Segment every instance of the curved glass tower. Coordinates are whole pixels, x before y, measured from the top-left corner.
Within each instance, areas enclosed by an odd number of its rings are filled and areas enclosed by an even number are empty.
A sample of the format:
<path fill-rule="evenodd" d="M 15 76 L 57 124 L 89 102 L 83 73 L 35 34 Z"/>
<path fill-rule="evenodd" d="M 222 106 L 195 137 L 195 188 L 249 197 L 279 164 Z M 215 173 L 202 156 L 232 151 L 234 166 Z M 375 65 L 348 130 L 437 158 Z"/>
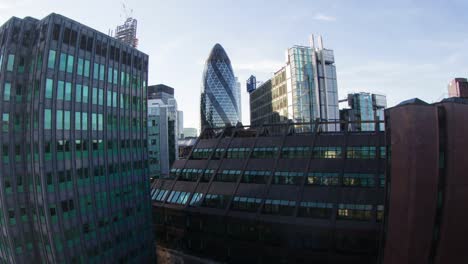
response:
<path fill-rule="evenodd" d="M 202 130 L 207 127 L 223 127 L 227 125 L 235 125 L 241 120 L 240 115 L 240 103 L 237 96 L 239 87 L 237 86 L 230 60 L 222 46 L 220 44 L 216 44 L 211 51 L 205 65 L 202 84 L 200 114 L 201 112 L 201 128 Z"/>

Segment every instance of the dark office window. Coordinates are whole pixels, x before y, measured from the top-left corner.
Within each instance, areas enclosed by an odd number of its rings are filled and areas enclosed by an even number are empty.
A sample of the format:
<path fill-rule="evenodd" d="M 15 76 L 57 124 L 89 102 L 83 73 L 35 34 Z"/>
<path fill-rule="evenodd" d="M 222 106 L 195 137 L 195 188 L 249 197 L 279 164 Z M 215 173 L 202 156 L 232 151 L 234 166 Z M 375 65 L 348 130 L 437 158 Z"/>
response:
<path fill-rule="evenodd" d="M 53 40 L 57 41 L 59 40 L 60 32 L 61 27 L 60 24 L 54 24 L 53 31 Z"/>
<path fill-rule="evenodd" d="M 240 170 L 221 170 L 223 171 L 218 171 L 218 172 L 215 178 L 216 181 L 229 182 L 236 182 L 241 172 Z"/>
<path fill-rule="evenodd" d="M 376 147 L 372 146 L 355 146 L 353 147 L 348 147 L 347 150 L 346 155 L 347 153 L 347 158 L 352 159 L 375 159 L 376 157 Z"/>
<path fill-rule="evenodd" d="M 258 209 L 261 203 L 262 199 L 258 198 L 250 197 L 243 197 L 235 196 L 231 205 L 231 208 L 234 210 L 252 212 L 256 212 Z"/>
<path fill-rule="evenodd" d="M 263 209 L 263 213 L 266 214 L 274 214 L 288 216 L 293 214 L 296 205 L 296 201 L 284 200 L 273 200 L 267 199 L 265 202 Z"/>
<path fill-rule="evenodd" d="M 242 178 L 241 182 L 246 183 L 254 183 L 263 184 L 267 183 L 269 176 L 270 178 L 271 172 L 269 171 L 245 171 L 242 177 Z"/>
<path fill-rule="evenodd" d="M 273 184 L 289 184 L 298 185 L 300 184 L 304 174 L 301 172 L 292 172 L 280 171 L 276 171 L 273 178 Z"/>
<path fill-rule="evenodd" d="M 351 173 L 345 173 L 343 176 L 343 185 L 346 186 L 367 187 L 374 187 L 375 185 L 375 178 L 374 180 L 375 175 L 371 174 Z"/>
<path fill-rule="evenodd" d="M 207 194 L 205 197 L 205 198 L 202 203 L 202 206 L 207 207 L 222 209 L 224 209 L 227 205 L 229 201 L 230 197 L 231 196 L 226 195 L 214 194 Z"/>
<path fill-rule="evenodd" d="M 301 202 L 299 208 L 298 216 L 302 217 L 323 218 L 330 218 L 332 214 L 333 210 L 333 204 L 331 203 L 319 202 Z"/>

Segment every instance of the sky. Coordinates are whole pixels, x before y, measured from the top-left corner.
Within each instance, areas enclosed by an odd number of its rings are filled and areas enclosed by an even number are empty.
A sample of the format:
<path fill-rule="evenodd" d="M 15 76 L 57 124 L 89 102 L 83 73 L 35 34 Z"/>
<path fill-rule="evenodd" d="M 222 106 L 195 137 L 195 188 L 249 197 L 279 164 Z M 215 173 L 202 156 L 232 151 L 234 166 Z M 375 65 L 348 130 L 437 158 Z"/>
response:
<path fill-rule="evenodd" d="M 123 23 L 125 19 L 122 2 L 138 21 L 139 49 L 150 56 L 149 69 L 149 85 L 164 83 L 174 88 L 180 111 L 184 110 L 184 126 L 198 128 L 200 92 L 204 63 L 212 47 L 219 42 L 230 56 L 235 75 L 241 80 L 243 124 L 249 124 L 249 101 L 244 82 L 252 73 L 260 81 L 265 81 L 284 64 L 285 50 L 294 45 L 307 45 L 309 34 L 322 35 L 325 48 L 334 49 L 337 72 L 339 98 L 345 98 L 349 92 L 369 92 L 387 95 L 388 106 L 393 106 L 404 100 L 417 97 L 430 103 L 438 101 L 447 96 L 447 83 L 455 77 L 468 77 L 468 18 L 466 14 L 468 1 L 460 0 L 381 1 L 325 0 L 238 0 L 234 1 L 222 0 L 137 0 L 118 1 L 104 0 L 82 0 L 78 1 L 60 0 L 0 0 L 0 25 L 13 16 L 21 18 L 28 16 L 40 19 L 53 12 L 61 14 L 105 33 Z"/>

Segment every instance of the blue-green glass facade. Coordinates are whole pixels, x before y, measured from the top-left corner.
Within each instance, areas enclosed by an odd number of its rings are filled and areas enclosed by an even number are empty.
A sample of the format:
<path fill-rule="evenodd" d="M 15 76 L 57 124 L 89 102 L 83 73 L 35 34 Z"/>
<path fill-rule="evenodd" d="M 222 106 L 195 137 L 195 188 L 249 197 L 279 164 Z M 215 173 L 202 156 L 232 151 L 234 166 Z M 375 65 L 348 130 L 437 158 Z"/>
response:
<path fill-rule="evenodd" d="M 227 125 L 235 125 L 241 120 L 240 111 L 240 88 L 234 75 L 230 60 L 222 46 L 220 44 L 216 44 L 211 51 L 205 65 L 202 83 L 200 112 L 201 114 L 201 129 L 209 127 L 224 127 Z"/>
<path fill-rule="evenodd" d="M 147 55 L 104 34 L 57 14 L 52 14 L 41 20 L 12 18 L 0 27 L 0 111 L 2 115 L 0 178 L 0 226 L 4 227 L 0 235 L 0 263 L 114 263 L 123 262 L 146 263 L 151 262 L 153 254 L 149 192 L 146 113 Z"/>

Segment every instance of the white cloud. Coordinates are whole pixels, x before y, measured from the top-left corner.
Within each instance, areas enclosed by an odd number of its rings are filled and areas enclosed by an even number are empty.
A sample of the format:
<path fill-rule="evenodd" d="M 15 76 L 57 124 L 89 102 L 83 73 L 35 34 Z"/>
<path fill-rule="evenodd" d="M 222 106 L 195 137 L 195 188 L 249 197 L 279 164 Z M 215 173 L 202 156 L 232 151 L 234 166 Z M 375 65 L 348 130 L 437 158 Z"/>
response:
<path fill-rule="evenodd" d="M 336 21 L 336 17 L 327 15 L 320 13 L 318 13 L 314 15 L 313 18 L 315 20 L 323 21 L 327 22 L 331 22 Z"/>

